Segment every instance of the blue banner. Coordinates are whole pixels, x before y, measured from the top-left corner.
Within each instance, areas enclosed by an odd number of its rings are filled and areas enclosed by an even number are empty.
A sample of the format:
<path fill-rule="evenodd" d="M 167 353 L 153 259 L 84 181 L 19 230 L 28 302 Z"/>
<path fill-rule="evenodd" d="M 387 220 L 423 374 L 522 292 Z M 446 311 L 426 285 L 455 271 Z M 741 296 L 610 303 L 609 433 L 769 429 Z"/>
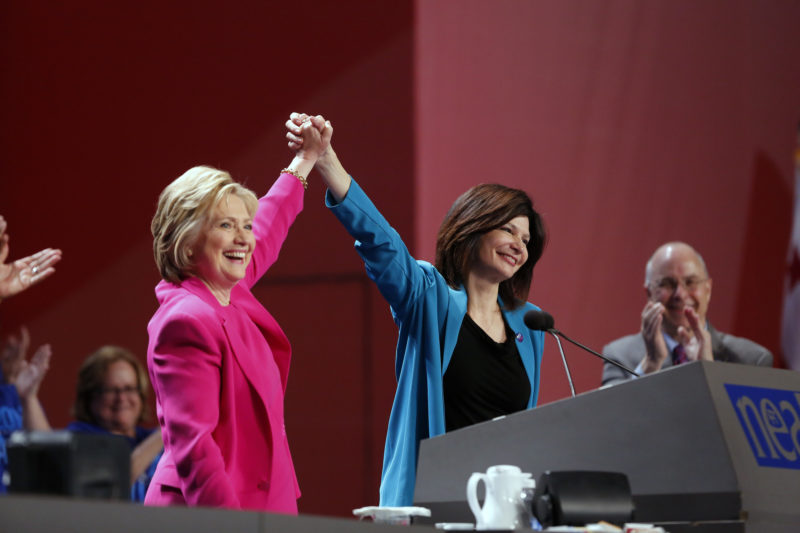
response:
<path fill-rule="evenodd" d="M 728 384 L 724 384 L 755 458 L 760 466 L 781 468 L 800 469 L 800 391 L 794 391 Z"/>

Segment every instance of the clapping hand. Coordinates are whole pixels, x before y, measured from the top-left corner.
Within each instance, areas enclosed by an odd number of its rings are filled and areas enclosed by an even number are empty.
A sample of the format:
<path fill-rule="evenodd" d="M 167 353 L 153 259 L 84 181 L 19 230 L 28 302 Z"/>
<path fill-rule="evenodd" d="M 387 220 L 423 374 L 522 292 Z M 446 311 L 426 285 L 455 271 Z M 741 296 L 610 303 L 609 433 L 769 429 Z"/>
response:
<path fill-rule="evenodd" d="M 645 373 L 649 373 L 660 370 L 668 355 L 668 351 L 666 345 L 662 332 L 662 326 L 664 318 L 665 308 L 660 302 L 650 301 L 645 306 L 641 315 L 641 334 L 645 344 L 646 354 L 642 362 L 642 367 Z"/>
<path fill-rule="evenodd" d="M 5 263 L 9 253 L 9 236 L 6 232 L 7 223 L 4 218 L 0 215 L 0 300 L 17 294 L 47 278 L 55 272 L 54 266 L 61 258 L 61 250 L 48 248 L 30 256 L 20 259 L 8 264 Z"/>
<path fill-rule="evenodd" d="M 685 350 L 690 361 L 699 360 L 713 361 L 712 345 L 710 333 L 700 321 L 699 317 L 694 309 L 688 306 L 684 310 L 684 314 L 690 326 L 691 333 L 683 326 L 679 326 L 678 331 L 678 341 L 685 346 L 690 345 L 694 346 L 696 341 L 697 349 Z"/>
<path fill-rule="evenodd" d="M 52 352 L 51 347 L 46 344 L 39 347 L 29 362 L 26 355 L 30 345 L 30 338 L 27 328 L 22 326 L 19 336 L 15 335 L 10 336 L 3 347 L 0 356 L 3 375 L 7 383 L 15 385 L 20 398 L 29 398 L 37 395 L 39 386 L 49 367 L 49 363 Z"/>

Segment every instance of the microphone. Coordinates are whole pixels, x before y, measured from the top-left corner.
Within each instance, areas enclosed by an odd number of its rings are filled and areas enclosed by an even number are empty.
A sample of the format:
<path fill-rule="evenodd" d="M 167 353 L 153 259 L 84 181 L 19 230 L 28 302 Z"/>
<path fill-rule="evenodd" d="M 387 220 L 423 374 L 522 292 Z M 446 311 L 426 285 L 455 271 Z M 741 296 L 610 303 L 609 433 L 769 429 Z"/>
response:
<path fill-rule="evenodd" d="M 568 366 L 558 336 L 560 335 L 573 344 L 634 376 L 638 377 L 638 374 L 624 365 L 601 354 L 572 339 L 554 327 L 554 318 L 548 313 L 542 310 L 529 310 L 524 316 L 524 323 L 529 329 L 548 332 L 553 335 L 557 342 L 562 356 L 573 396 L 575 396 L 574 389 Z"/>
<path fill-rule="evenodd" d="M 524 322 L 526 326 L 532 330 L 543 331 L 549 332 L 557 342 L 564 366 L 572 397 L 576 396 L 573 382 L 567 361 L 558 335 L 558 331 L 554 329 L 554 318 L 547 312 L 540 310 L 530 310 L 524 316 Z"/>
<path fill-rule="evenodd" d="M 547 312 L 540 310 L 529 310 L 524 316 L 524 323 L 528 328 L 533 330 L 548 331 L 554 328 L 554 318 Z"/>

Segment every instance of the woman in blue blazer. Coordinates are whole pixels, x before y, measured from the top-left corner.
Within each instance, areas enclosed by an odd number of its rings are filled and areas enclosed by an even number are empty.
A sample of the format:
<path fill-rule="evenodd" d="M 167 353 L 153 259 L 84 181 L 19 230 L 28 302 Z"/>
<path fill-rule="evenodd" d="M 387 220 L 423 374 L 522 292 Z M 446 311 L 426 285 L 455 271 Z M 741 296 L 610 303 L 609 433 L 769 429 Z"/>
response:
<path fill-rule="evenodd" d="M 522 318 L 527 311 L 538 308 L 525 301 L 530 287 L 534 266 L 542 254 L 547 239 L 543 223 L 525 192 L 492 183 L 475 186 L 456 200 L 440 227 L 436 249 L 436 265 L 413 259 L 400 237 L 341 165 L 331 145 L 316 164 L 327 186 L 326 203 L 354 239 L 369 275 L 389 303 L 399 331 L 395 366 L 397 386 L 386 439 L 380 495 L 381 506 L 407 506 L 413 502 L 417 456 L 420 440 L 536 405 L 544 333 L 526 329 Z M 329 125 L 322 118 L 293 113 L 287 124 L 289 147 L 298 150 L 303 143 L 302 123 L 310 121 L 320 130 Z"/>

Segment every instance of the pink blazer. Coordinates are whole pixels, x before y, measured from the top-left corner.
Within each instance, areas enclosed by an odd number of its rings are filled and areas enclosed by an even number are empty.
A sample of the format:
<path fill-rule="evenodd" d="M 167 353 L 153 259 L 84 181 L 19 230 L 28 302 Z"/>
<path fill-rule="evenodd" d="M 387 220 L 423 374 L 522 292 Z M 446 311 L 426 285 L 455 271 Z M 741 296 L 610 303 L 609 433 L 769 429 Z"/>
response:
<path fill-rule="evenodd" d="M 155 505 L 183 503 L 193 506 L 211 506 L 297 513 L 296 500 L 300 494 L 289 453 L 283 418 L 283 401 L 292 352 L 288 340 L 276 321 L 256 299 L 249 290 L 274 262 L 291 225 L 302 208 L 303 188 L 295 176 L 283 173 L 260 202 L 253 226 L 256 244 L 246 276 L 231 292 L 231 307 L 222 307 L 200 279 L 190 278 L 177 285 L 163 281 L 156 286 L 156 293 L 160 306 L 149 323 L 148 368 L 156 398 L 158 419 L 162 430 L 165 450 L 148 491 L 145 503 Z M 268 353 L 252 353 L 253 341 L 247 342 L 247 331 L 242 331 L 230 317 L 231 312 L 244 312 L 263 335 Z M 272 367 L 273 383 L 280 383 L 278 392 L 268 385 L 267 367 Z M 279 378 L 274 377 L 276 365 Z M 261 338 L 254 343 L 263 345 Z"/>

